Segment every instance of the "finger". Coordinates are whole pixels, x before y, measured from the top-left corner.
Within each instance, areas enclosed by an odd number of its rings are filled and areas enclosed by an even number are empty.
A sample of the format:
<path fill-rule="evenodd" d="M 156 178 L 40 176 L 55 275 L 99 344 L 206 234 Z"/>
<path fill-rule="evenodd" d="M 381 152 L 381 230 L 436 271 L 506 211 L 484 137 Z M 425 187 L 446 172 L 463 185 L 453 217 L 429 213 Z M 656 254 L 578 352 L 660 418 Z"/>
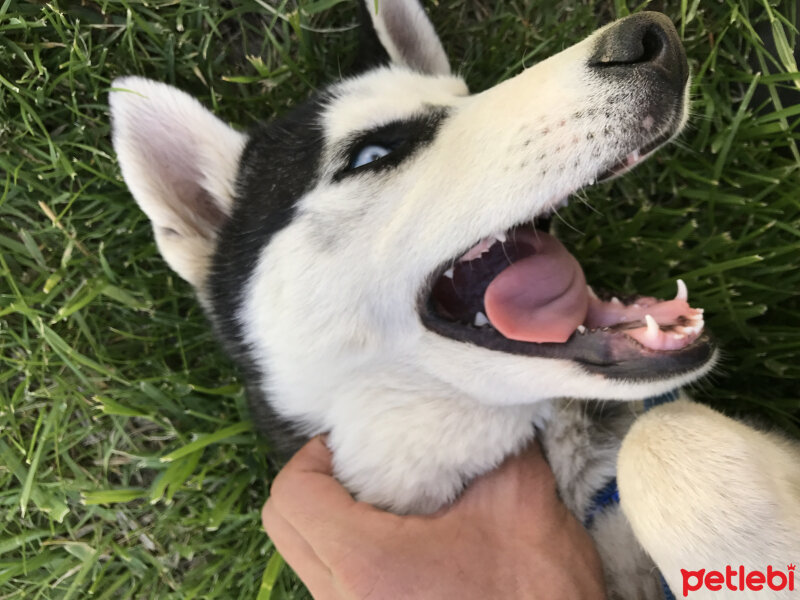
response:
<path fill-rule="evenodd" d="M 347 491 L 332 475 L 331 454 L 320 437 L 316 437 L 309 442 L 291 459 L 274 480 L 271 490 L 271 500 L 275 509 L 309 544 L 324 563 L 328 564 L 347 548 L 357 545 L 356 531 L 366 526 L 364 520 L 372 513 L 383 513 L 363 503 L 356 502 Z"/>
<path fill-rule="evenodd" d="M 268 536 L 285 560 L 297 574 L 315 598 L 327 597 L 331 596 L 333 578 L 329 569 L 319 558 L 307 542 L 274 508 L 274 503 L 268 500 L 262 510 L 262 524 Z"/>

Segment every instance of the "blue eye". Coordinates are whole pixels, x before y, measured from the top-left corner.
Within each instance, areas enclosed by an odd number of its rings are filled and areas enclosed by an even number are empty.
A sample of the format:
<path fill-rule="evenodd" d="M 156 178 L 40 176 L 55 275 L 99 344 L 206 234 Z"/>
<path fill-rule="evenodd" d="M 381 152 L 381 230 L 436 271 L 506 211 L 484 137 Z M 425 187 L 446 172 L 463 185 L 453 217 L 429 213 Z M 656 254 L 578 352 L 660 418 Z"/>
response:
<path fill-rule="evenodd" d="M 351 162 L 349 166 L 351 170 L 375 161 L 390 153 L 388 148 L 378 145 L 367 145 L 361 149 Z"/>

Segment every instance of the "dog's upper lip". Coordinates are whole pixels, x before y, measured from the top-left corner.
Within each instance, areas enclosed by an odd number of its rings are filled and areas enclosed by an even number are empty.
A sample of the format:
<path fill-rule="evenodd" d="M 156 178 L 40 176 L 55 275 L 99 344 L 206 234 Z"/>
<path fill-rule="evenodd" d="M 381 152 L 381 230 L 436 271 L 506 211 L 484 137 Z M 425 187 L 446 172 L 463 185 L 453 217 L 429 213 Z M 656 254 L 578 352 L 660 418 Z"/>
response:
<path fill-rule="evenodd" d="M 652 153 L 671 138 L 674 132 L 669 129 L 647 143 L 646 143 L 627 154 L 616 163 L 601 173 L 596 179 L 597 182 L 602 182 L 627 172 L 646 159 Z"/>

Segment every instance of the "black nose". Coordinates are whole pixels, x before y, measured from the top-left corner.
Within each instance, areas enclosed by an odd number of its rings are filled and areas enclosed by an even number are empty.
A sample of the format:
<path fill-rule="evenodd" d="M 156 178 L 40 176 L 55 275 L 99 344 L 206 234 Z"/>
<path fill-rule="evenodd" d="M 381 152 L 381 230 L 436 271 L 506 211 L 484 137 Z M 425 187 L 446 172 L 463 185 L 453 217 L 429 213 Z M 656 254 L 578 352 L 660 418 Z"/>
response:
<path fill-rule="evenodd" d="M 688 65 L 685 52 L 673 23 L 665 15 L 655 12 L 641 12 L 618 21 L 601 34 L 594 52 L 589 62 L 590 66 L 600 69 L 612 67 L 645 68 L 654 68 L 662 73 L 674 87 L 681 90 L 688 80 Z"/>

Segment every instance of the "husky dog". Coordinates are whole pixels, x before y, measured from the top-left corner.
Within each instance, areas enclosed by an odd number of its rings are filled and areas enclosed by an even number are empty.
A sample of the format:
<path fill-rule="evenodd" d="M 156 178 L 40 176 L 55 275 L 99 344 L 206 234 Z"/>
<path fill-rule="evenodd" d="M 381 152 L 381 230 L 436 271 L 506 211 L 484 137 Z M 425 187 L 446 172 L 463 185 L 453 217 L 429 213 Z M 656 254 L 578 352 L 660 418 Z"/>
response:
<path fill-rule="evenodd" d="M 471 95 L 461 77 L 453 75 L 441 44 L 417 0 L 366 0 L 376 64 L 361 73 L 328 86 L 286 115 L 243 134 L 224 124 L 189 96 L 169 86 L 135 77 L 116 80 L 110 100 L 116 148 L 125 182 L 152 223 L 160 251 L 171 267 L 194 287 L 219 336 L 245 374 L 254 420 L 289 453 L 313 435 L 327 431 L 337 477 L 357 498 L 399 513 L 429 513 L 456 498 L 465 485 L 538 437 L 554 471 L 563 501 L 583 520 L 597 491 L 618 475 L 622 501 L 592 516 L 590 529 L 603 559 L 611 598 L 660 598 L 664 592 L 655 563 L 673 589 L 681 589 L 681 570 L 800 561 L 799 449 L 683 399 L 642 414 L 642 399 L 665 394 L 706 374 L 715 365 L 716 349 L 682 282 L 673 300 L 638 297 L 624 301 L 592 292 L 576 259 L 547 231 L 546 220 L 575 190 L 630 170 L 680 131 L 687 119 L 688 65 L 674 25 L 662 14 L 643 12 L 608 25 L 584 41 L 483 92 Z"/>

